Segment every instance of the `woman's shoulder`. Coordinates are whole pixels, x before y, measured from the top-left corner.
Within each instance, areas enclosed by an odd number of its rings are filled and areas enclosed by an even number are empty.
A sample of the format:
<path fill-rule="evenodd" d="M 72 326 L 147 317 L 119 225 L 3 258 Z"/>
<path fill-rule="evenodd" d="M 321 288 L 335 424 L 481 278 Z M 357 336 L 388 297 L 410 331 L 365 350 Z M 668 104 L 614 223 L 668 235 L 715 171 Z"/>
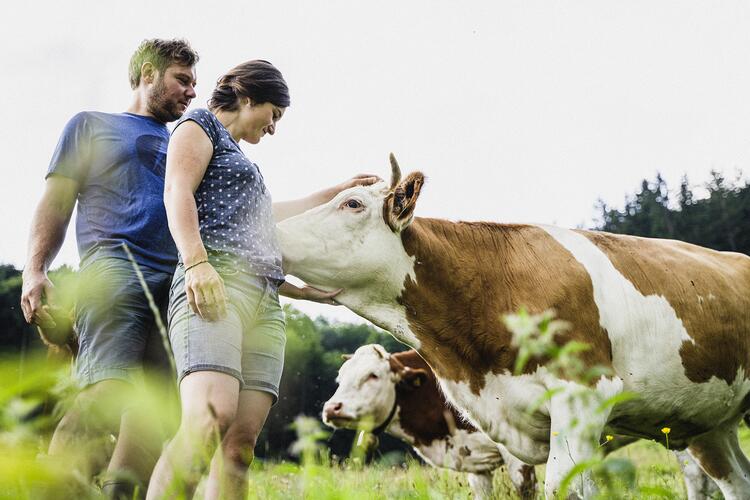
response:
<path fill-rule="evenodd" d="M 173 132 L 183 123 L 187 121 L 192 121 L 202 128 L 209 137 L 212 143 L 216 144 L 219 134 L 219 127 L 217 123 L 217 119 L 213 113 L 209 110 L 204 108 L 195 108 L 188 111 L 179 119 L 174 128 Z"/>
<path fill-rule="evenodd" d="M 214 124 L 216 119 L 215 115 L 205 108 L 195 108 L 188 111 L 178 120 L 178 124 L 184 121 L 188 120 L 192 120 L 207 124 Z"/>

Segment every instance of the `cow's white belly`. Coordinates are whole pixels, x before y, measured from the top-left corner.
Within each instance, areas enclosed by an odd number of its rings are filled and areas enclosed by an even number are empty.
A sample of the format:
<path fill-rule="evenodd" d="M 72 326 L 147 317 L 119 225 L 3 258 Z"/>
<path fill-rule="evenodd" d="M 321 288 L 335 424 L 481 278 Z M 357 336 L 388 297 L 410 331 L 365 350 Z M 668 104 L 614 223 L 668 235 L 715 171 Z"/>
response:
<path fill-rule="evenodd" d="M 488 437 L 481 432 L 472 432 L 462 429 L 457 429 L 453 434 L 441 439 L 436 439 L 428 444 L 416 444 L 412 437 L 401 428 L 399 422 L 395 422 L 388 427 L 389 433 L 402 439 L 412 445 L 416 452 L 428 463 L 436 467 L 446 468 L 460 472 L 481 473 L 491 471 L 503 465 L 503 458 L 497 445 Z"/>
<path fill-rule="evenodd" d="M 502 444 L 517 458 L 529 464 L 540 464 L 546 461 L 549 450 L 549 436 L 550 428 L 548 416 L 544 414 L 544 409 L 531 415 L 526 412 L 529 405 L 540 399 L 546 390 L 536 375 L 525 375 L 519 376 L 487 374 L 484 387 L 478 395 L 473 393 L 467 383 L 448 380 L 438 377 L 442 389 L 451 403 L 462 411 L 463 415 L 476 427 L 480 429 L 496 442 Z"/>

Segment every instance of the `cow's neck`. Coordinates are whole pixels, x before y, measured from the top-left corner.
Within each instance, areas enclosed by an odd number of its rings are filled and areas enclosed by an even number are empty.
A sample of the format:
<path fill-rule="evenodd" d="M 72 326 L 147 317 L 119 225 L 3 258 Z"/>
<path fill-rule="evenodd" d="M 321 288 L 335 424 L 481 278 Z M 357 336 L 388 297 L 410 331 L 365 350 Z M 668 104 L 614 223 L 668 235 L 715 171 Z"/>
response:
<path fill-rule="evenodd" d="M 396 401 L 399 408 L 398 415 L 398 427 L 411 438 L 412 444 L 421 445 L 427 445 L 437 439 L 445 439 L 455 429 L 474 429 L 459 417 L 453 409 L 449 407 L 441 397 L 434 376 L 430 376 L 422 386 L 416 387 L 398 385 L 396 389 Z"/>
<path fill-rule="evenodd" d="M 430 363 L 440 377 L 456 380 L 470 380 L 473 388 L 477 389 L 484 383 L 476 375 L 491 372 L 501 372 L 512 367 L 515 353 L 510 344 L 510 335 L 504 325 L 501 316 L 503 312 L 517 310 L 509 287 L 497 286 L 504 283 L 510 285 L 510 272 L 506 264 L 513 256 L 519 226 L 501 226 L 496 224 L 460 223 L 429 219 L 416 219 L 410 227 L 401 234 L 405 252 L 414 258 L 414 278 L 405 276 L 403 292 L 396 302 L 403 307 L 408 325 L 419 342 L 419 350 Z"/>

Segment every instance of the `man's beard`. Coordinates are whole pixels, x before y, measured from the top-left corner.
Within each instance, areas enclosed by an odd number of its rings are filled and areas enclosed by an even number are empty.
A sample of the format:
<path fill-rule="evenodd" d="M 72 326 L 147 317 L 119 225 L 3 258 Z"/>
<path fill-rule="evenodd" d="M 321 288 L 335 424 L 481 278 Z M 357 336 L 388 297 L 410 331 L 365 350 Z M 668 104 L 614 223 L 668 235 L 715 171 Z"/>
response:
<path fill-rule="evenodd" d="M 167 97 L 167 90 L 162 78 L 158 77 L 148 95 L 147 106 L 148 111 L 159 121 L 166 123 L 174 121 L 180 118 L 184 114 L 182 110 L 178 109 L 179 104 L 172 101 Z"/>

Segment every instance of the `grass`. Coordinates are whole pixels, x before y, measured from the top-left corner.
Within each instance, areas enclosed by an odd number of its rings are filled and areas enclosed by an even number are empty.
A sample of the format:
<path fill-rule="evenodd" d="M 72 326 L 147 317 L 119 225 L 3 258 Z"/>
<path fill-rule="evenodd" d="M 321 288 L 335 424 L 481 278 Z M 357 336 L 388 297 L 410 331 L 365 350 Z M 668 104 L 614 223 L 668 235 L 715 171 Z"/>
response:
<path fill-rule="evenodd" d="M 24 418 L 30 407 L 37 405 L 50 392 L 71 394 L 67 374 L 49 370 L 41 360 L 28 360 L 23 378 L 19 376 L 17 363 L 0 363 L 0 377 L 5 381 L 0 390 L 0 499 L 64 498 L 98 499 L 102 496 L 84 480 L 73 475 L 65 467 L 66 462 L 47 460 L 43 453 L 56 418 L 52 415 L 42 415 L 34 419 Z M 388 460 L 365 467 L 350 463 L 339 466 L 321 465 L 320 461 L 308 458 L 303 465 L 291 462 L 256 461 L 253 465 L 248 488 L 248 499 L 258 500 L 321 499 L 471 499 L 472 495 L 466 474 L 424 466 L 414 460 L 402 465 L 394 465 Z M 636 465 L 637 494 L 624 498 L 685 499 L 685 490 L 676 458 L 657 442 L 641 441 L 613 453 L 610 458 L 626 458 Z M 495 490 L 498 498 L 516 498 L 506 474 L 495 474 Z M 743 425 L 740 430 L 741 444 L 746 454 L 750 454 L 750 431 Z M 537 473 L 541 483 L 545 467 L 537 467 Z M 142 404 L 159 406 L 152 400 Z"/>
<path fill-rule="evenodd" d="M 466 474 L 425 466 L 411 460 L 404 466 L 388 466 L 376 464 L 363 468 L 344 466 L 301 465 L 289 462 L 278 463 L 255 461 L 249 483 L 248 500 L 279 500 L 300 499 L 313 500 L 384 499 L 472 499 Z M 653 499 L 685 499 L 686 495 L 681 473 L 676 458 L 657 442 L 641 441 L 613 453 L 610 457 L 625 457 L 637 464 L 637 486 L 641 493 L 630 498 Z M 494 479 L 496 498 L 501 499 L 518 498 L 506 474 L 496 473 Z M 750 453 L 750 431 L 743 427 L 741 433 L 743 449 Z M 536 468 L 540 479 L 544 477 L 544 466 Z M 538 498 L 542 499 L 544 494 L 540 490 Z"/>
<path fill-rule="evenodd" d="M 257 461 L 252 465 L 247 498 L 254 500 L 280 500 L 299 499 L 322 500 L 375 499 L 472 499 L 466 474 L 425 466 L 411 460 L 404 465 L 334 466 L 315 464 L 302 465 L 290 462 Z M 0 449 L 0 498 L 28 499 L 37 498 L 101 498 L 95 490 L 85 488 L 80 482 L 52 463 L 39 462 L 35 451 L 28 446 L 15 447 L 9 446 Z M 637 485 L 641 493 L 638 498 L 685 499 L 685 490 L 676 458 L 658 443 L 642 441 L 613 453 L 611 457 L 627 457 L 637 465 Z M 497 498 L 516 498 L 513 488 L 505 474 L 496 473 L 494 481 Z M 750 452 L 750 432 L 744 427 L 741 432 L 743 449 Z M 538 467 L 538 476 L 543 479 L 544 467 Z"/>
<path fill-rule="evenodd" d="M 404 466 L 388 466 L 375 464 L 364 468 L 345 466 L 301 465 L 294 463 L 255 462 L 249 483 L 248 500 L 277 500 L 300 499 L 313 500 L 384 499 L 472 499 L 466 474 L 424 466 L 415 461 L 410 461 Z M 637 465 L 637 484 L 640 494 L 631 498 L 652 499 L 685 499 L 686 495 L 681 473 L 675 456 L 658 443 L 649 441 L 641 441 L 610 454 L 611 458 L 627 458 Z M 497 499 L 517 498 L 507 475 L 496 472 L 494 479 L 495 490 Z M 740 433 L 743 450 L 750 455 L 750 431 L 743 425 Z M 544 466 L 536 468 L 540 479 L 544 477 Z M 541 490 L 537 498 L 543 499 Z"/>

